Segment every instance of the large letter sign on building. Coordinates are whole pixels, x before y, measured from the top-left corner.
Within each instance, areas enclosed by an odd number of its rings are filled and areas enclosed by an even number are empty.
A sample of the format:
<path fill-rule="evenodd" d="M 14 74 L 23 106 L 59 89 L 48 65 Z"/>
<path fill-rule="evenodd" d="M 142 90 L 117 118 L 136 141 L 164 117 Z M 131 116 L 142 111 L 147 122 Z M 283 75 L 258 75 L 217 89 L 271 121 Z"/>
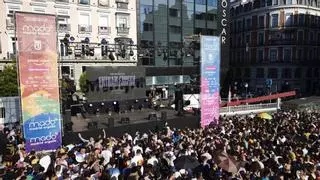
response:
<path fill-rule="evenodd" d="M 18 53 L 19 77 L 20 83 L 20 91 L 22 110 L 24 137 L 26 141 L 26 149 L 29 153 L 32 150 L 38 151 L 45 150 L 54 150 L 60 146 L 61 146 L 61 121 L 59 97 L 58 71 L 56 42 L 56 21 L 55 16 L 29 13 L 16 13 L 16 32 L 18 43 L 19 52 Z"/>
<path fill-rule="evenodd" d="M 220 37 L 212 36 L 201 36 L 201 95 L 201 126 L 204 127 L 212 123 L 217 124 L 219 119 L 220 95 L 219 91 L 220 89 Z"/>

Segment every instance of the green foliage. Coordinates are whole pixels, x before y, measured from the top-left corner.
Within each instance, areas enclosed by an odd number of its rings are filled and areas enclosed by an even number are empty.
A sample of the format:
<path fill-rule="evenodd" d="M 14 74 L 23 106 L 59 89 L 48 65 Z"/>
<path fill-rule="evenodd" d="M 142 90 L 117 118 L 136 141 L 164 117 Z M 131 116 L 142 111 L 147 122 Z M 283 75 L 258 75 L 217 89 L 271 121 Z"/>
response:
<path fill-rule="evenodd" d="M 88 90 L 87 77 L 87 73 L 85 72 L 83 72 L 80 77 L 79 80 L 79 84 L 81 92 L 84 92 L 82 93 L 86 92 L 87 88 Z"/>
<path fill-rule="evenodd" d="M 0 97 L 11 96 L 18 96 L 18 87 L 17 70 L 15 60 L 13 64 L 5 65 L 5 66 L 2 72 L 0 72 Z"/>

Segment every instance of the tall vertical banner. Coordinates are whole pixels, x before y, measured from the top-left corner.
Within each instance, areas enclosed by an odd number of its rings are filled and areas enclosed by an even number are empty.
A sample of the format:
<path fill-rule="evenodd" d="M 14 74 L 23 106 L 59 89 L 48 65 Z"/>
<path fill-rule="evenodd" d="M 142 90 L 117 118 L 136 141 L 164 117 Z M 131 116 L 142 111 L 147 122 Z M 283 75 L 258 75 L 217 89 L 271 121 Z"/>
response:
<path fill-rule="evenodd" d="M 210 124 L 218 124 L 219 117 L 220 99 L 220 92 L 219 94 L 220 86 L 220 38 L 216 36 L 201 36 L 201 90 L 200 94 L 201 104 L 201 126 L 204 127 Z"/>
<path fill-rule="evenodd" d="M 18 48 L 19 50 L 18 57 L 20 88 L 20 92 L 22 111 L 24 137 L 26 141 L 26 149 L 29 153 L 32 150 L 38 151 L 47 150 L 54 150 L 61 145 L 61 121 L 59 97 L 58 71 L 56 42 L 56 20 L 55 16 L 20 12 L 22 13 L 16 13 L 16 34 L 18 42 Z"/>

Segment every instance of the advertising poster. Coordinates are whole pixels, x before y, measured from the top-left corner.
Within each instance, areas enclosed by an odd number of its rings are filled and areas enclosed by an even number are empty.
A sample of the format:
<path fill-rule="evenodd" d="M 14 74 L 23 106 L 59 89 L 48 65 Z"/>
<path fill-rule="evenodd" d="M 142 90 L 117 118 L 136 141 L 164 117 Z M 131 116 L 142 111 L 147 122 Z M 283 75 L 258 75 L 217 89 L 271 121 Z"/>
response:
<path fill-rule="evenodd" d="M 18 58 L 19 72 L 20 92 L 22 111 L 24 137 L 26 141 L 26 149 L 29 153 L 32 150 L 38 151 L 45 150 L 54 150 L 61 145 L 61 122 L 59 96 L 58 71 L 56 42 L 56 21 L 55 16 L 30 13 L 16 13 L 16 34 L 18 42 Z"/>
<path fill-rule="evenodd" d="M 201 104 L 201 126 L 204 127 L 208 125 L 213 123 L 218 124 L 219 117 L 220 97 L 219 91 L 220 89 L 220 38 L 215 36 L 201 36 L 201 90 L 200 94 Z"/>

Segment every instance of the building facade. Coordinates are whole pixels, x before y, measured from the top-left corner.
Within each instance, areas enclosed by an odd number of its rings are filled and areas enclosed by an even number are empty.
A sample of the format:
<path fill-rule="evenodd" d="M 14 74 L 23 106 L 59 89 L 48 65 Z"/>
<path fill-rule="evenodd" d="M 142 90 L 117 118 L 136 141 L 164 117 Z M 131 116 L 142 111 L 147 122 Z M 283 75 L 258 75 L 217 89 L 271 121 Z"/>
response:
<path fill-rule="evenodd" d="M 248 83 L 248 91 L 254 91 L 259 94 L 263 93 L 296 90 L 302 93 L 311 94 L 319 92 L 320 64 L 320 2 L 315 0 L 253 0 L 248 2 L 238 1 L 232 2 L 230 12 L 231 18 L 231 22 L 230 26 L 231 30 L 230 49 L 231 53 L 230 60 L 230 67 L 232 68 L 233 80 L 238 85 Z"/>
<path fill-rule="evenodd" d="M 60 75 L 67 76 L 74 80 L 78 88 L 78 81 L 80 76 L 87 66 L 137 66 L 137 60 L 136 45 L 137 43 L 136 10 L 136 0 L 4 0 L 0 2 L 1 17 L 0 15 L 0 71 L 6 63 L 11 63 L 16 56 L 17 48 L 15 34 L 15 29 L 14 12 L 18 11 L 57 15 L 57 28 L 59 44 L 57 48 L 60 51 L 58 60 L 61 68 Z"/>
<path fill-rule="evenodd" d="M 217 0 L 138 0 L 137 10 L 138 32 L 138 44 L 140 45 L 139 56 L 139 65 L 146 66 L 146 82 L 149 87 L 166 85 L 171 87 L 173 84 L 188 83 L 193 80 L 194 76 L 199 75 L 200 54 L 199 53 L 200 47 L 198 35 L 217 35 Z"/>

